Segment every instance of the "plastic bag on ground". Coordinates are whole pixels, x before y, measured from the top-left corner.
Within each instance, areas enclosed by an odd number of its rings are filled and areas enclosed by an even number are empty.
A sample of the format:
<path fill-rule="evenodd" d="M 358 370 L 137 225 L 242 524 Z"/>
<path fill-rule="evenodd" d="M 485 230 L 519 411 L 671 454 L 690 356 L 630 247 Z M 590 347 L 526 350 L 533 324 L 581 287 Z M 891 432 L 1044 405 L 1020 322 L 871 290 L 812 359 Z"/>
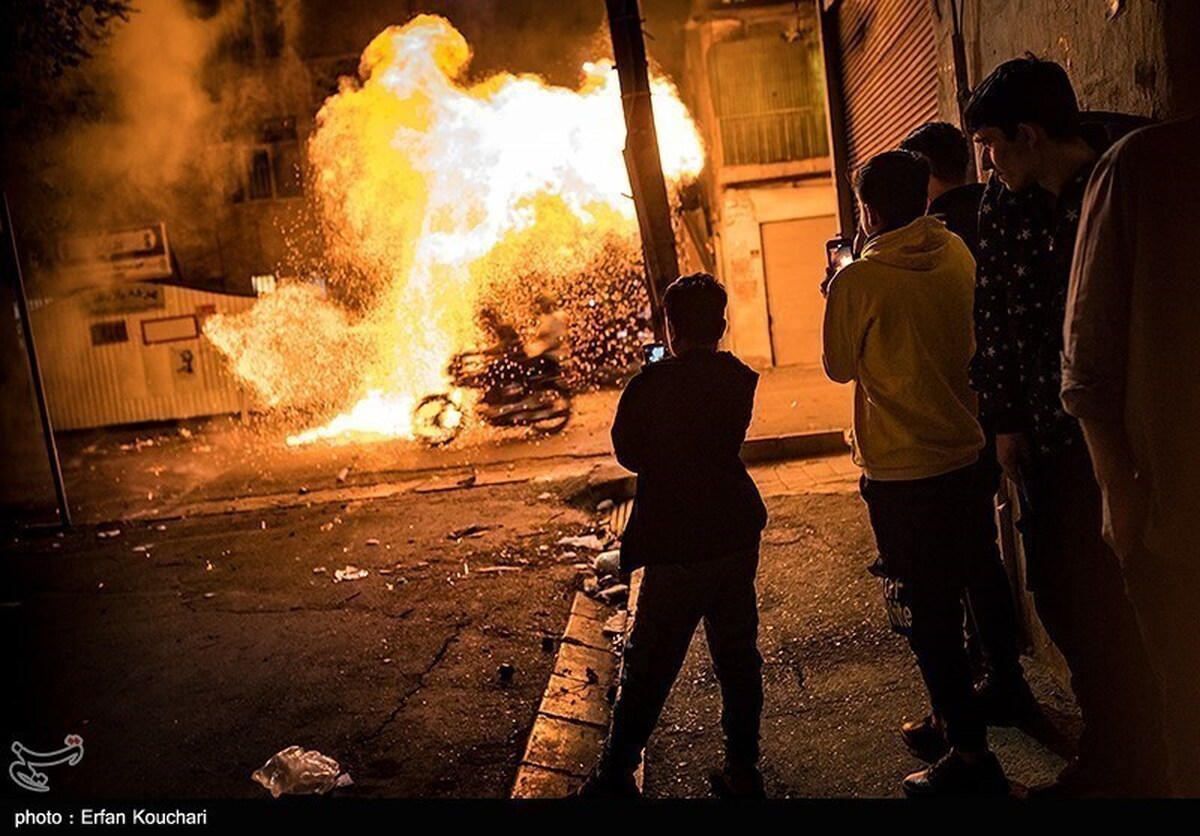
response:
<path fill-rule="evenodd" d="M 306 750 L 296 744 L 275 754 L 259 769 L 252 774 L 252 779 L 262 785 L 276 798 L 283 794 L 323 794 L 335 786 L 343 786 L 350 781 L 339 781 L 340 766 L 337 761 L 315 750 Z"/>

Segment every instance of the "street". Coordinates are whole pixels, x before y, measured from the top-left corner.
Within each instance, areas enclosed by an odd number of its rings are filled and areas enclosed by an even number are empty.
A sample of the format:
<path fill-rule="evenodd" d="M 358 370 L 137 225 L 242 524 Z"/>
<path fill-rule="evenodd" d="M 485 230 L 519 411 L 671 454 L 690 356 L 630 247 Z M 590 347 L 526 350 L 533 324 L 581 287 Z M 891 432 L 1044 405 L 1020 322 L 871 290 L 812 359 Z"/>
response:
<path fill-rule="evenodd" d="M 355 781 L 336 793 L 360 797 L 507 797 L 553 660 L 542 639 L 561 634 L 576 586 L 593 554 L 557 540 L 599 527 L 598 515 L 570 504 L 593 465 L 557 464 L 481 470 L 478 481 L 462 485 L 435 478 L 375 499 L 329 502 L 298 495 L 285 507 L 89 528 L 6 543 L 4 616 L 17 686 L 14 739 L 36 747 L 78 732 L 86 742 L 87 756 L 79 767 L 54 771 L 55 791 L 78 798 L 261 797 L 249 774 L 274 753 L 295 743 L 333 756 Z M 903 750 L 894 727 L 924 710 L 921 682 L 905 643 L 888 631 L 877 584 L 865 571 L 873 544 L 848 455 L 754 467 L 771 514 L 760 571 L 761 647 L 767 660 L 764 747 L 768 791 L 777 796 L 896 796 L 899 775 L 916 764 Z M 649 796 L 706 796 L 706 771 L 719 755 L 718 696 L 706 654 L 699 639 L 647 752 L 646 791 Z M 1020 782 L 1046 780 L 1060 761 L 1026 735 L 1008 730 L 992 733 L 1001 756 Z M 1048 677 L 1034 680 L 1042 698 L 1063 700 Z M 337 571 L 367 570 L 361 579 L 335 581 Z M 515 670 L 506 683 L 500 666 Z"/>
<path fill-rule="evenodd" d="M 55 789 L 67 797 L 258 797 L 264 792 L 249 775 L 274 753 L 296 742 L 336 757 L 357 783 L 348 791 L 369 796 L 505 796 L 552 658 L 541 650 L 541 636 L 560 632 L 576 570 L 557 541 L 560 531 L 574 533 L 591 523 L 588 514 L 535 498 L 546 488 L 529 484 L 479 489 L 471 493 L 415 494 L 389 501 L 294 507 L 271 513 L 211 516 L 181 522 L 129 525 L 109 539 L 89 530 L 6 544 L 4 620 L 17 693 L 12 738 L 35 748 L 75 731 L 85 739 L 88 753 L 80 768 L 54 771 Z M 351 564 L 370 573 L 362 579 L 335 582 L 335 573 Z M 476 537 L 448 538 L 450 532 L 483 523 L 495 526 Z M 517 671 L 507 688 L 496 677 L 504 662 Z"/>

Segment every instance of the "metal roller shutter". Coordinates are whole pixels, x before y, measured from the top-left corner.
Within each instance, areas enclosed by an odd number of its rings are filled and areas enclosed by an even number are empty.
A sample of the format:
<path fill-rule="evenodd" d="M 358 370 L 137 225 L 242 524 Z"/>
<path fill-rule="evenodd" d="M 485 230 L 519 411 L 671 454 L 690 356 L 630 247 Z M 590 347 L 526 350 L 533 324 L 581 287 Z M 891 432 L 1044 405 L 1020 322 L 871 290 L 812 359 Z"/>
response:
<path fill-rule="evenodd" d="M 848 161 L 851 171 L 875 153 L 892 148 L 915 126 L 938 117 L 938 88 L 937 55 L 931 0 L 844 0 L 837 6 L 837 25 L 841 59 L 841 80 L 845 109 L 846 140 Z"/>

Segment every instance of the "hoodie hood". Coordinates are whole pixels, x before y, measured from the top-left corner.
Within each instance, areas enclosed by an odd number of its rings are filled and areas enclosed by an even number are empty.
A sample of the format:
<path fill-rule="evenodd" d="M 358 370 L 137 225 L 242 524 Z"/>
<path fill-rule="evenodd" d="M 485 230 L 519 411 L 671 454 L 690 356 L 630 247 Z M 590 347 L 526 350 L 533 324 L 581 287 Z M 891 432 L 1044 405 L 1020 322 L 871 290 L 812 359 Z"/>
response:
<path fill-rule="evenodd" d="M 910 271 L 927 272 L 935 269 L 946 262 L 957 239 L 939 218 L 924 216 L 903 227 L 874 237 L 866 245 L 862 254 L 863 259 Z"/>

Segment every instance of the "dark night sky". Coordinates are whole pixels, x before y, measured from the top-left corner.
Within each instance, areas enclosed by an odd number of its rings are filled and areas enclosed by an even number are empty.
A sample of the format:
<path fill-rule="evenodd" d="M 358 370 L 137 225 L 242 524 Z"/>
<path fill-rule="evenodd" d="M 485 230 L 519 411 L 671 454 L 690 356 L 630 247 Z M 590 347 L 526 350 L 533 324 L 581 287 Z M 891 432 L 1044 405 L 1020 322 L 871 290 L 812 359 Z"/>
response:
<path fill-rule="evenodd" d="M 357 53 L 387 24 L 402 24 L 413 13 L 428 12 L 444 15 L 462 32 L 475 51 L 472 73 L 478 77 L 499 70 L 536 72 L 554 83 L 572 85 L 577 82 L 580 63 L 609 52 L 604 0 L 409 0 L 357 0 L 310 0 L 304 4 L 304 28 L 300 38 L 303 57 Z M 690 0 L 642 0 L 642 10 L 646 23 L 648 51 L 654 60 L 675 77 L 682 68 L 683 53 L 682 31 Z"/>

